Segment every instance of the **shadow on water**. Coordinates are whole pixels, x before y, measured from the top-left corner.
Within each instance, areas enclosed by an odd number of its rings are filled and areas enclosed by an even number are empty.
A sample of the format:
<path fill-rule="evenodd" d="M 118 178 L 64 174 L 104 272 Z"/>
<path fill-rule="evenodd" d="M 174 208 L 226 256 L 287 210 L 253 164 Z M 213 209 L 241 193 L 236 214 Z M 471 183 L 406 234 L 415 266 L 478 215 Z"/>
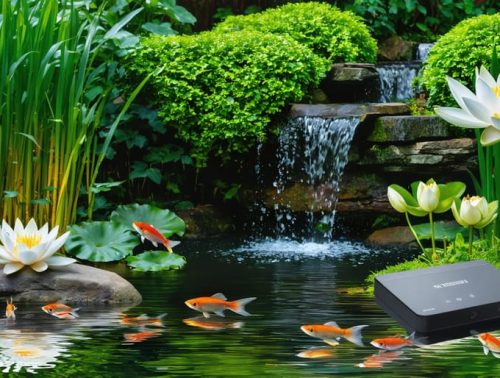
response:
<path fill-rule="evenodd" d="M 368 373 L 378 377 L 437 376 L 500 376 L 500 361 L 491 355 L 485 356 L 480 343 L 474 336 L 427 346 L 410 347 L 394 352 L 378 351 L 369 344 L 373 338 L 407 334 L 376 305 L 373 297 L 360 290 L 346 290 L 361 286 L 368 272 L 409 257 L 407 251 L 373 250 L 363 245 L 344 241 L 328 243 L 300 243 L 286 240 L 242 242 L 238 240 L 212 241 L 202 242 L 184 242 L 177 251 L 186 255 L 189 262 L 184 271 L 145 273 L 127 271 L 127 277 L 143 295 L 143 303 L 133 308 L 82 307 L 79 319 L 71 320 L 56 319 L 42 312 L 38 306 L 18 306 L 16 322 L 1 320 L 0 327 L 0 368 L 5 376 L 23 376 L 32 371 L 43 377 L 91 376 L 106 377 L 139 376 L 301 377 L 335 375 L 361 376 Z M 186 299 L 213 294 L 222 291 L 230 300 L 256 296 L 257 300 L 246 306 L 252 316 L 246 318 L 226 310 L 226 317 L 211 317 L 207 319 L 184 305 Z M 335 321 L 343 328 L 364 324 L 370 326 L 363 330 L 363 348 L 341 339 L 338 346 L 332 347 L 303 333 L 300 325 Z M 166 313 L 159 325 L 141 324 L 141 319 L 157 318 Z"/>

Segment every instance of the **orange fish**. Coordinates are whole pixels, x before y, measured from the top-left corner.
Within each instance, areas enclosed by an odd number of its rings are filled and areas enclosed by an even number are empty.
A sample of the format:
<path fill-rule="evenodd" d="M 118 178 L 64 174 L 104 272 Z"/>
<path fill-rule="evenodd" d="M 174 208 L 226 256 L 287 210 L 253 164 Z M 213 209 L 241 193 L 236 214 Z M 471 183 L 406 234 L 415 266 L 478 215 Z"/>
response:
<path fill-rule="evenodd" d="M 79 316 L 76 312 L 80 309 L 78 308 L 73 309 L 73 308 L 64 304 L 58 303 L 55 303 L 46 305 L 41 308 L 46 313 L 61 319 L 75 319 L 79 317 Z"/>
<path fill-rule="evenodd" d="M 390 351 L 398 350 L 404 347 L 414 345 L 413 334 L 406 338 L 396 337 L 398 336 L 383 338 L 375 339 L 370 342 L 370 344 L 377 348 Z"/>
<path fill-rule="evenodd" d="M 481 333 L 478 337 L 483 346 L 483 350 L 485 355 L 489 355 L 488 354 L 490 351 L 494 357 L 499 358 L 500 358 L 500 338 L 498 338 L 494 336 L 489 333 Z"/>
<path fill-rule="evenodd" d="M 185 304 L 191 309 L 202 312 L 205 318 L 210 318 L 210 313 L 214 313 L 219 316 L 224 317 L 224 310 L 230 310 L 238 314 L 245 316 L 249 316 L 252 315 L 245 310 L 245 305 L 256 299 L 255 297 L 247 298 L 234 301 L 228 301 L 224 295 L 220 293 L 216 293 L 210 297 L 199 297 L 185 301 Z"/>
<path fill-rule="evenodd" d="M 11 319 L 16 319 L 15 310 L 18 308 L 13 304 L 13 300 L 11 296 L 10 301 L 10 303 L 8 299 L 6 301 L 6 310 L 5 312 L 6 318 Z"/>
<path fill-rule="evenodd" d="M 356 365 L 355 366 L 363 368 L 381 368 L 385 364 L 393 361 L 399 358 L 403 353 L 403 351 L 381 351 L 377 354 L 373 354 L 365 358 L 363 362 Z"/>
<path fill-rule="evenodd" d="M 140 343 L 152 338 L 158 337 L 164 331 L 160 330 L 152 330 L 148 331 L 145 331 L 137 333 L 132 333 L 124 334 L 124 341 L 128 343 Z"/>
<path fill-rule="evenodd" d="M 162 314 L 156 318 L 150 317 L 144 314 L 137 317 L 132 317 L 122 314 L 122 318 L 120 320 L 120 324 L 128 326 L 148 326 L 161 327 L 165 327 L 162 319 L 168 314 Z"/>
<path fill-rule="evenodd" d="M 305 358 L 313 359 L 320 358 L 330 358 L 334 356 L 334 352 L 332 348 L 328 348 L 321 347 L 323 348 L 311 348 L 301 352 L 297 354 L 298 357 Z"/>
<path fill-rule="evenodd" d="M 153 226 L 142 222 L 133 222 L 132 224 L 134 229 L 141 235 L 141 241 L 143 244 L 145 239 L 149 240 L 156 248 L 161 243 L 170 253 L 174 253 L 173 252 L 172 248 L 180 244 L 180 241 L 173 241 L 165 238 L 163 234 Z"/>
<path fill-rule="evenodd" d="M 363 346 L 361 330 L 368 325 L 361 325 L 348 328 L 340 328 L 336 322 L 332 321 L 324 324 L 306 325 L 301 326 L 302 331 L 310 336 L 321 339 L 328 344 L 334 346 L 339 344 L 338 341 L 341 337 L 359 346 Z"/>
<path fill-rule="evenodd" d="M 229 322 L 213 320 L 208 320 L 201 316 L 192 318 L 182 320 L 187 325 L 204 329 L 209 330 L 235 329 L 243 328 L 244 324 L 243 322 Z"/>

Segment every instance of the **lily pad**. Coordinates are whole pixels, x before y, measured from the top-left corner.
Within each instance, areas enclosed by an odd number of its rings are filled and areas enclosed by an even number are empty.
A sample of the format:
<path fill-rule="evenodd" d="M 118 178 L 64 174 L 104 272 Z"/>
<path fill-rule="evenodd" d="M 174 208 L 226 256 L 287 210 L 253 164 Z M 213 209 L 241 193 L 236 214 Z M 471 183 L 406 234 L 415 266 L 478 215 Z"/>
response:
<path fill-rule="evenodd" d="M 170 253 L 153 251 L 148 251 L 135 256 L 129 256 L 127 259 L 128 264 L 136 270 L 139 271 L 152 271 L 175 270 L 180 269 L 187 263 L 184 257 L 174 253 Z"/>
<path fill-rule="evenodd" d="M 441 240 L 445 239 L 451 241 L 455 239 L 456 234 L 460 233 L 465 234 L 468 230 L 453 222 L 434 222 L 435 230 L 435 240 Z M 430 223 L 426 223 L 422 224 L 416 225 L 415 224 L 414 229 L 418 236 L 420 240 L 431 239 L 431 230 Z"/>
<path fill-rule="evenodd" d="M 69 255 L 75 256 L 80 259 L 95 262 L 105 262 L 122 260 L 126 257 L 131 255 L 134 248 L 139 244 L 137 238 L 131 233 L 129 229 L 121 224 L 109 222 L 102 221 L 98 222 L 85 222 L 79 225 L 70 226 L 70 235 L 65 244 L 65 248 Z"/>
<path fill-rule="evenodd" d="M 132 205 L 120 205 L 111 215 L 111 221 L 121 224 L 132 230 L 133 230 L 132 223 L 139 221 L 152 225 L 162 233 L 165 237 L 169 237 L 174 233 L 180 236 L 184 235 L 185 228 L 185 224 L 183 220 L 170 210 L 162 209 L 148 205 L 130 204 Z"/>

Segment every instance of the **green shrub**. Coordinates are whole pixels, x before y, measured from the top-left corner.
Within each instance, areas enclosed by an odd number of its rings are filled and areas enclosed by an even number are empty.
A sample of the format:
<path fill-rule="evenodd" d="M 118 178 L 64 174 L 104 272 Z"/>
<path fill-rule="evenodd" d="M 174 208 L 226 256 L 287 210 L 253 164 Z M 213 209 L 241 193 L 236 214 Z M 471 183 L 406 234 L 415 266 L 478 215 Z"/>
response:
<path fill-rule="evenodd" d="M 475 67 L 482 65 L 488 65 L 491 60 L 492 47 L 496 40 L 498 33 L 498 24 L 500 24 L 500 13 L 493 15 L 484 15 L 465 20 L 456 25 L 451 31 L 441 37 L 432 49 L 427 59 L 422 73 L 417 81 L 429 94 L 428 105 L 435 105 L 456 106 L 446 81 L 446 75 L 451 76 L 473 90 L 475 77 Z"/>
<path fill-rule="evenodd" d="M 324 3 L 308 2 L 310 3 L 293 3 L 259 13 L 242 16 L 230 16 L 223 22 L 216 26 L 215 30 L 223 32 L 251 29 L 268 33 L 283 34 L 288 35 L 300 43 L 309 47 L 316 53 L 334 62 L 374 62 L 376 58 L 377 47 L 376 42 L 370 35 L 368 28 L 362 23 L 361 18 L 348 11 L 342 11 L 335 7 Z"/>
<path fill-rule="evenodd" d="M 151 80 L 150 100 L 159 110 L 159 116 L 167 125 L 175 128 L 177 137 L 191 145 L 190 155 L 195 158 L 197 166 L 205 166 L 209 155 L 215 155 L 229 160 L 231 152 L 245 152 L 259 140 L 264 140 L 271 116 L 281 111 L 286 104 L 302 99 L 309 88 L 317 85 L 329 68 L 329 62 L 314 54 L 311 50 L 288 37 L 251 31 L 233 33 L 222 33 L 208 32 L 193 36 L 179 36 L 171 37 L 153 36 L 143 41 L 143 48 L 137 51 L 128 62 L 130 70 L 137 80 L 159 66 L 164 66 L 163 72 Z"/>

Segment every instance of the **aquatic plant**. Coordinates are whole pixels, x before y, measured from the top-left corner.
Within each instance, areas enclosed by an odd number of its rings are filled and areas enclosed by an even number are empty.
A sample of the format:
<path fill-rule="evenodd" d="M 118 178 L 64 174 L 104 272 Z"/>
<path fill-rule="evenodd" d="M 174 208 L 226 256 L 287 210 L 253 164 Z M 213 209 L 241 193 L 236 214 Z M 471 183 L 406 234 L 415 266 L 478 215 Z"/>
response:
<path fill-rule="evenodd" d="M 77 260 L 71 258 L 60 256 L 52 256 L 63 246 L 69 235 L 69 231 L 57 238 L 59 227 L 55 226 L 49 233 L 49 227 L 47 223 L 39 229 L 34 219 L 31 219 L 25 227 L 19 219 L 16 219 L 14 228 L 13 230 L 5 220 L 2 221 L 2 226 L 0 230 L 0 240 L 2 244 L 0 247 L 0 264 L 4 264 L 3 272 L 8 275 L 16 272 L 27 266 L 37 272 L 43 272 L 49 267 L 56 267 L 65 266 L 73 263 Z"/>

